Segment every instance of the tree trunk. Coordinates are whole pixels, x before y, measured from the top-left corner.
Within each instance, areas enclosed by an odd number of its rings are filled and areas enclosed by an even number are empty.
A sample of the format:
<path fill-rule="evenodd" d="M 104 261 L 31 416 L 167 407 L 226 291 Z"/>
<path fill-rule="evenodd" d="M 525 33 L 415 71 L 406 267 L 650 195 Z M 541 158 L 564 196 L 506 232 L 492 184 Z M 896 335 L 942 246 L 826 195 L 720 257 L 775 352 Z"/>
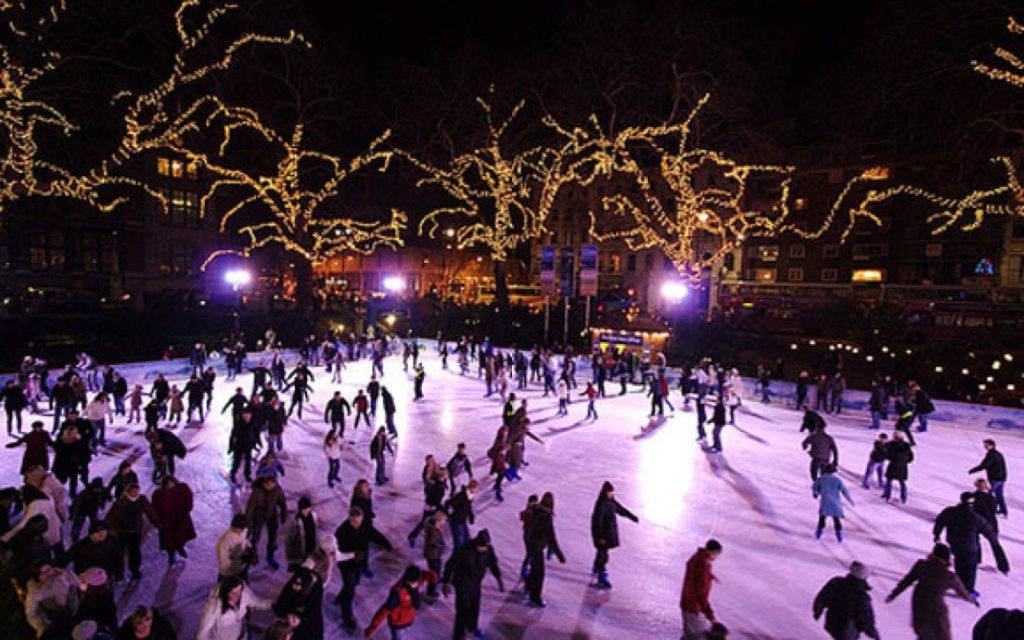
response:
<path fill-rule="evenodd" d="M 494 260 L 493 265 L 495 284 L 495 303 L 500 310 L 508 309 L 510 305 L 507 281 L 507 265 L 505 261 Z"/>
<path fill-rule="evenodd" d="M 303 317 L 309 317 L 313 310 L 313 267 L 308 261 L 296 256 L 293 271 L 296 283 L 295 297 L 296 303 L 296 312 Z"/>

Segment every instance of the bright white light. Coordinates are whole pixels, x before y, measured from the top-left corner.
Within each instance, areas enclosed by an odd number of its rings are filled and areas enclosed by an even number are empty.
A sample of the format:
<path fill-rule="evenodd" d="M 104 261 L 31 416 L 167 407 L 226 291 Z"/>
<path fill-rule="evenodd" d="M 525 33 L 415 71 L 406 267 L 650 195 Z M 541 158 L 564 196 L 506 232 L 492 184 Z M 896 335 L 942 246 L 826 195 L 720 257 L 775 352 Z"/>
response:
<path fill-rule="evenodd" d="M 998 370 L 1002 367 L 1000 361 L 997 360 L 992 362 L 991 368 L 994 370 Z"/>
<path fill-rule="evenodd" d="M 385 318 L 385 322 L 390 326 L 394 325 L 396 321 L 396 316 L 393 314 L 388 314 Z"/>
<path fill-rule="evenodd" d="M 962 375 L 966 376 L 970 374 L 970 373 L 969 369 L 965 368 L 964 367 L 961 371 Z"/>
<path fill-rule="evenodd" d="M 405 290 L 405 283 L 402 277 L 396 276 L 389 276 L 384 278 L 383 282 L 383 286 L 386 291 L 395 292 L 399 292 Z"/>
<path fill-rule="evenodd" d="M 682 283 L 674 282 L 667 282 L 661 286 L 661 293 L 663 297 L 670 301 L 677 302 L 683 299 L 688 295 L 689 291 L 688 287 Z"/>
<path fill-rule="evenodd" d="M 1012 362 L 1013 360 L 1013 355 L 1009 353 L 1003 354 L 1003 358 L 1008 362 Z"/>
<path fill-rule="evenodd" d="M 938 373 L 942 373 L 944 369 L 943 368 L 942 366 L 936 366 L 935 368 L 935 372 Z"/>
<path fill-rule="evenodd" d="M 226 282 L 234 287 L 239 287 L 244 286 L 250 283 L 252 279 L 252 275 L 249 271 L 242 269 L 233 269 L 228 271 L 223 275 Z"/>

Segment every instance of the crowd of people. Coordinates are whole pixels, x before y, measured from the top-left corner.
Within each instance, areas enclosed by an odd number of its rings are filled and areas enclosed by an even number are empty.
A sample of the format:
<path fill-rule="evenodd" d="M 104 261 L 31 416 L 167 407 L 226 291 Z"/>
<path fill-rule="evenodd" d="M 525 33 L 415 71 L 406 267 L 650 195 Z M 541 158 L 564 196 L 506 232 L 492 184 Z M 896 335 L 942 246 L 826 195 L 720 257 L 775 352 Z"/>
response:
<path fill-rule="evenodd" d="M 228 480 L 246 495 L 243 508 L 215 542 L 217 573 L 199 622 L 199 640 L 237 640 L 250 632 L 250 611 L 269 611 L 276 620 L 262 631 L 267 639 L 324 639 L 324 600 L 337 569 L 341 584 L 334 599 L 343 628 L 359 630 L 353 607 L 361 579 L 372 577 L 370 547 L 391 550 L 394 544 L 376 527 L 373 488 L 391 482 L 388 465 L 398 441 L 395 398 L 385 382 L 387 358 L 400 358 L 416 402 L 427 397 L 421 340 L 328 335 L 304 338 L 292 365 L 269 331 L 262 350 L 248 353 L 244 340 L 233 341 L 214 355 L 197 343 L 188 355 L 189 375 L 180 388 L 161 373 L 145 388 L 83 353 L 52 380 L 46 362 L 30 356 L 1 392 L 11 448 L 23 447 L 24 486 L 0 490 L 0 529 L 4 574 L 24 606 L 24 620 L 39 638 L 176 638 L 170 619 L 152 606 L 140 606 L 126 616 L 116 608 L 115 586 L 139 580 L 149 560 L 140 553 L 145 529 L 155 527 L 169 568 L 183 562 L 196 535 L 192 489 L 175 474 L 189 453 L 177 432 L 180 425 L 201 424 L 211 416 L 217 373 L 213 355 L 223 359 L 226 382 L 251 376 L 251 387 L 236 386 L 219 412 L 230 415 Z M 490 463 L 485 475 L 474 469 L 472 454 L 462 442 L 450 456 L 426 455 L 421 475 L 424 508 L 406 539 L 412 549 L 422 540 L 423 563 L 409 564 L 387 591 L 376 596 L 383 602 L 362 628 L 367 637 L 386 624 L 393 638 L 410 637 L 419 606 L 454 591 L 453 638 L 484 637 L 479 624 L 482 582 L 489 572 L 503 592 L 505 585 L 488 529 L 475 530 L 474 502 L 488 483 L 497 504 L 504 501 L 504 490 L 527 474 L 526 440 L 542 441 L 531 429 L 527 391 L 558 400 L 558 415 L 569 415 L 575 397 L 586 400 L 586 419 L 597 421 L 599 401 L 639 391 L 650 397 L 649 418 L 655 424 L 677 411 L 671 396 L 678 389 L 680 411 L 693 409 L 698 442 L 712 455 L 723 452 L 723 430 L 734 424 L 745 393 L 739 372 L 706 359 L 673 373 L 661 353 L 650 357 L 622 349 L 600 349 L 589 355 L 589 380 L 578 380 L 579 355 L 540 347 L 499 349 L 487 339 L 448 341 L 438 335 L 435 349 L 444 371 L 454 356 L 458 375 L 480 379 L 485 397 L 501 402 L 501 418 L 486 456 Z M 1010 568 L 998 540 L 998 518 L 1008 516 L 1005 499 L 1006 463 L 993 440 L 985 440 L 985 458 L 968 473 L 986 473 L 959 502 L 936 516 L 933 553 L 913 567 L 888 600 L 914 584 L 914 628 L 920 637 L 949 637 L 943 595 L 949 589 L 975 603 L 981 536 L 988 540 L 1001 572 Z M 337 390 L 323 406 L 324 483 L 332 489 L 343 481 L 342 454 L 352 448 L 345 431 L 365 425 L 373 434 L 368 447 L 375 478 L 355 481 L 344 517 L 332 532 L 305 495 L 290 505 L 279 481 L 286 471 L 279 458 L 291 420 L 311 421 L 309 402 L 314 384 L 341 385 L 346 363 L 369 359 L 372 374 L 347 398 Z M 843 543 L 844 500 L 853 506 L 854 498 L 837 473 L 839 451 L 822 414 L 840 415 L 846 386 L 840 370 L 817 377 L 811 402 L 812 376 L 801 371 L 793 403 L 803 411 L 804 448 L 810 456 L 811 495 L 820 502 L 815 536 L 820 539 L 830 518 L 838 542 Z M 892 438 L 881 431 L 869 454 L 862 488 L 876 480 L 886 502 L 898 482 L 902 504 L 908 501 L 908 469 L 914 458 L 914 432 L 925 433 L 934 404 L 913 380 L 898 388 L 891 379 L 879 377 L 870 395 L 871 428 L 880 430 L 891 409 L 896 420 Z M 543 609 L 546 562 L 567 560 L 556 535 L 554 493 L 529 496 L 519 518 L 524 538 L 519 577 L 526 605 Z M 869 568 L 855 561 L 848 575 L 830 580 L 813 601 L 815 618 L 826 612 L 826 629 L 834 638 L 876 637 L 867 584 Z M 722 639 L 729 633 L 711 608 L 712 565 L 724 548 L 711 538 L 687 562 L 679 601 L 684 639 Z M 118 419 L 142 429 L 149 447 L 151 494 L 145 495 L 133 462 L 125 459 L 108 480 L 90 474 L 93 457 L 106 450 L 106 426 Z M 610 590 L 609 552 L 619 546 L 618 518 L 640 519 L 616 500 L 612 482 L 602 483 L 592 512 L 591 534 L 594 550 L 590 586 Z M 288 578 L 276 599 L 265 599 L 249 571 L 263 559 L 268 571 L 281 571 L 280 545 Z M 770 374 L 758 372 L 754 400 L 772 403 Z M 1010 618 L 992 613 L 983 618 L 995 626 Z M 31 423 L 27 433 L 21 419 L 27 409 Z"/>

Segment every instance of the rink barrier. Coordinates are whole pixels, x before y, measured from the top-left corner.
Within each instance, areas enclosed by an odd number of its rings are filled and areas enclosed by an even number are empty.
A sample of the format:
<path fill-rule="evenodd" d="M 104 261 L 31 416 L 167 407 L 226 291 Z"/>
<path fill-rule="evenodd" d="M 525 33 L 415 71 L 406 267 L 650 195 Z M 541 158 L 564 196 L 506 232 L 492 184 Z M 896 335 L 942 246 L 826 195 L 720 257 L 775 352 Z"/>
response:
<path fill-rule="evenodd" d="M 1024 430 L 1024 409 L 933 399 L 936 411 L 929 415 L 929 420 L 952 423 L 995 430 Z M 188 379 L 192 369 L 188 357 L 169 360 L 113 364 L 114 368 L 125 377 L 129 385 L 151 383 L 160 372 L 168 379 Z M 862 390 L 846 389 L 842 405 L 843 409 L 867 413 L 870 393 Z M 770 395 L 773 400 L 784 399 L 791 407 L 795 400 L 796 382 L 772 379 L 770 386 Z M 760 397 L 755 395 L 756 379 L 743 377 L 744 388 L 742 397 L 744 402 L 755 403 L 760 401 Z M 226 367 L 223 357 L 208 358 L 206 366 L 213 366 L 218 376 L 218 382 L 224 382 Z M 263 356 L 268 367 L 272 356 L 267 352 L 250 352 L 247 356 L 244 367 L 255 366 Z M 582 379 L 591 379 L 589 358 L 580 358 L 577 362 L 577 374 Z M 298 349 L 284 349 L 280 351 L 289 365 L 298 360 Z M 681 369 L 669 367 L 670 386 L 673 390 L 677 388 Z M 420 338 L 420 342 L 428 351 L 432 352 L 433 339 Z M 15 377 L 14 373 L 0 374 L 0 379 L 6 380 Z M 51 370 L 51 380 L 60 373 L 60 369 Z M 814 398 L 814 385 L 809 390 L 809 398 Z M 314 373 L 324 370 L 322 365 L 314 369 Z M 607 384 L 618 384 L 614 380 Z"/>

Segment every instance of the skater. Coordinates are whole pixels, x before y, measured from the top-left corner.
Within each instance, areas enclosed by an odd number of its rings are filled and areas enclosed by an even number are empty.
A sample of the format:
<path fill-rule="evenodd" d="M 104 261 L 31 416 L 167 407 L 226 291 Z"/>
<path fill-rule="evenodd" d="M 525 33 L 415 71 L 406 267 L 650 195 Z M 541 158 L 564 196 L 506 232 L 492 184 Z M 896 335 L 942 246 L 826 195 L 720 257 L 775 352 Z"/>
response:
<path fill-rule="evenodd" d="M 285 523 L 287 516 L 287 507 L 284 492 L 273 478 L 268 477 L 259 480 L 255 483 L 246 505 L 245 514 L 248 520 L 248 526 L 251 543 L 254 549 L 259 545 L 263 528 L 267 529 L 267 544 L 266 548 L 267 564 L 275 571 L 279 569 L 279 565 L 274 556 L 277 546 L 278 526 Z"/>
<path fill-rule="evenodd" d="M 49 433 L 44 430 L 44 422 L 36 420 L 32 423 L 30 432 L 17 440 L 7 444 L 6 448 L 13 448 L 24 445 L 26 449 L 22 457 L 21 472 L 23 473 L 32 467 L 37 465 L 46 470 L 50 469 L 49 458 L 49 449 L 56 449 L 55 444 Z"/>
<path fill-rule="evenodd" d="M 369 548 L 371 542 L 391 551 L 393 547 L 383 535 L 369 523 L 364 525 L 364 514 L 361 508 L 354 506 L 349 508 L 348 517 L 335 531 L 339 559 L 338 568 L 344 585 L 334 601 L 340 605 L 344 627 L 350 631 L 357 628 L 357 623 L 353 615 L 352 606 L 359 581 L 367 567 Z"/>
<path fill-rule="evenodd" d="M 97 567 L 103 570 L 112 581 L 121 581 L 123 577 L 124 551 L 120 540 L 108 530 L 106 523 L 100 518 L 90 523 L 87 537 L 74 543 L 68 551 L 59 559 L 59 564 L 64 567 L 72 566 L 76 574 L 81 574 L 93 567 Z"/>
<path fill-rule="evenodd" d="M 193 506 L 193 495 L 189 486 L 172 476 L 168 476 L 162 479 L 161 487 L 154 492 L 152 498 L 152 506 L 160 526 L 159 532 L 160 548 L 168 554 L 168 566 L 173 566 L 179 554 L 183 559 L 189 557 L 184 547 L 187 542 L 196 538 L 191 513 Z"/>
<path fill-rule="evenodd" d="M 986 453 L 981 463 L 970 469 L 967 473 L 976 473 L 984 469 L 988 482 L 991 486 L 991 492 L 997 503 L 997 513 L 1005 517 L 1009 516 L 1004 496 L 1004 487 L 1007 477 L 1006 463 L 1003 454 L 996 449 L 996 442 L 991 439 L 985 439 L 983 443 Z"/>
<path fill-rule="evenodd" d="M 892 439 L 887 446 L 886 455 L 888 463 L 885 471 L 886 483 L 882 499 L 888 501 L 892 498 L 892 485 L 894 481 L 899 482 L 901 503 L 906 504 L 908 495 L 907 489 L 908 469 L 909 465 L 914 459 L 914 454 L 910 444 L 903 440 L 901 431 L 895 431 Z"/>
<path fill-rule="evenodd" d="M 707 420 L 705 402 L 705 396 L 698 396 L 695 401 L 696 414 L 697 420 L 697 429 L 698 433 L 697 442 L 702 443 L 706 442 L 706 437 L 705 424 Z"/>
<path fill-rule="evenodd" d="M 344 440 L 337 431 L 331 430 L 326 436 L 323 445 L 323 450 L 328 462 L 327 483 L 332 490 L 337 482 L 339 485 L 342 481 L 340 475 L 341 456 Z"/>
<path fill-rule="evenodd" d="M 990 486 L 986 480 L 982 478 L 978 478 L 975 482 L 975 487 L 976 491 L 972 494 L 972 507 L 975 512 L 988 522 L 994 532 L 998 535 L 997 501 L 991 494 L 991 490 Z"/>
<path fill-rule="evenodd" d="M 992 548 L 998 568 L 1004 574 L 1009 571 L 1007 559 L 990 524 L 972 508 L 972 493 L 965 492 L 960 495 L 960 504 L 943 509 L 936 519 L 933 529 L 933 537 L 937 543 L 944 530 L 946 534 L 946 541 L 953 556 L 955 572 L 965 587 L 975 598 L 980 597 L 975 588 L 976 573 L 981 556 L 979 536 L 985 536 Z"/>
<path fill-rule="evenodd" d="M 396 407 L 394 399 L 392 395 L 386 387 L 382 385 L 380 389 L 382 407 L 385 414 L 385 422 L 389 434 L 395 438 L 398 434 L 394 422 L 394 418 L 396 411 Z"/>
<path fill-rule="evenodd" d="M 292 389 L 292 397 L 291 402 L 287 411 L 287 416 L 290 418 L 293 412 L 297 407 L 297 416 L 301 421 L 304 404 L 308 399 L 311 392 L 311 383 L 314 379 L 312 374 L 304 364 L 300 362 L 290 374 L 290 382 L 285 386 L 284 391 Z"/>
<path fill-rule="evenodd" d="M 475 515 L 473 511 L 472 504 L 479 487 L 477 480 L 471 480 L 462 490 L 452 495 L 445 510 L 448 514 L 453 544 L 453 548 L 458 548 L 470 538 L 469 525 L 475 523 Z"/>
<path fill-rule="evenodd" d="M 168 412 L 167 421 L 168 425 L 175 425 L 179 424 L 184 413 L 184 404 L 182 399 L 181 392 L 175 384 L 170 387 L 168 402 Z"/>
<path fill-rule="evenodd" d="M 355 408 L 355 419 L 352 423 L 352 428 L 355 429 L 359 428 L 359 417 L 366 421 L 368 427 L 374 426 L 370 419 L 370 414 L 368 413 L 370 409 L 370 401 L 367 396 L 360 388 L 351 402 Z"/>
<path fill-rule="evenodd" d="M 77 428 L 70 424 L 62 430 L 53 447 L 55 452 L 53 463 L 53 473 L 61 483 L 68 485 L 70 498 L 74 498 L 77 494 L 78 480 L 82 481 L 83 486 L 88 483 L 89 465 L 91 453 L 87 440 L 81 437 Z"/>
<path fill-rule="evenodd" d="M 319 519 L 317 514 L 312 508 L 312 502 L 308 496 L 301 496 L 297 502 L 296 512 L 285 531 L 284 537 L 285 557 L 288 571 L 294 572 L 317 548 L 321 537 L 319 531 Z"/>
<path fill-rule="evenodd" d="M 108 492 L 112 495 L 114 500 L 118 499 L 127 490 L 128 486 L 138 483 L 138 477 L 136 473 L 132 468 L 130 461 L 122 461 L 119 465 L 117 471 L 107 487 Z"/>
<path fill-rule="evenodd" d="M 271 478 L 278 482 L 278 478 L 285 475 L 285 470 L 283 465 L 273 451 L 269 449 L 258 462 L 255 472 L 255 478 L 257 482 L 264 478 Z"/>
<path fill-rule="evenodd" d="M 881 428 L 881 421 L 887 416 L 889 395 L 887 387 L 880 378 L 876 377 L 873 384 L 868 404 L 871 420 L 871 429 L 878 430 Z"/>
<path fill-rule="evenodd" d="M 910 446 L 917 446 L 910 428 L 914 419 L 913 406 L 909 401 L 901 397 L 897 397 L 894 402 L 894 406 L 897 417 L 897 421 L 895 427 L 896 431 L 904 433 Z"/>
<path fill-rule="evenodd" d="M 530 572 L 526 582 L 530 606 L 541 608 L 546 607 L 546 603 L 542 597 L 542 593 L 545 574 L 545 557 L 547 553 L 553 553 L 559 560 L 561 564 L 566 564 L 566 559 L 558 543 L 553 523 L 554 513 L 554 498 L 552 492 L 546 492 L 533 510 L 530 517 L 530 529 L 527 535 L 527 543 L 530 559 Z"/>
<path fill-rule="evenodd" d="M 446 546 L 443 530 L 447 520 L 447 514 L 439 509 L 426 523 L 424 530 L 424 549 L 423 554 L 429 568 L 440 576 L 442 560 Z M 428 596 L 437 597 L 437 587 L 434 583 L 428 586 Z"/>
<path fill-rule="evenodd" d="M 804 413 L 799 433 L 806 431 L 811 434 L 826 427 L 826 422 L 816 411 L 811 410 L 809 406 L 803 406 Z"/>
<path fill-rule="evenodd" d="M 2 400 L 6 417 L 6 422 L 8 435 L 14 437 L 15 429 L 19 435 L 22 431 L 22 413 L 28 404 L 27 398 L 23 389 L 15 380 L 8 380 L 0 394 L 0 400 Z"/>
<path fill-rule="evenodd" d="M 502 485 L 505 479 L 505 475 L 508 469 L 507 462 L 508 448 L 509 450 L 508 430 L 507 426 L 502 425 L 498 430 L 491 448 L 487 451 L 487 455 L 491 462 L 491 466 L 489 470 L 489 475 L 496 475 L 494 486 L 495 496 L 496 502 L 503 502 L 503 496 Z"/>
<path fill-rule="evenodd" d="M 795 406 L 798 410 L 805 405 L 807 401 L 810 382 L 809 372 L 803 369 L 799 374 L 796 384 L 795 402 Z"/>
<path fill-rule="evenodd" d="M 213 367 L 207 367 L 200 379 L 202 383 L 206 407 L 206 414 L 210 413 L 212 406 L 213 392 L 216 379 L 216 373 Z"/>
<path fill-rule="evenodd" d="M 414 401 L 420 400 L 424 397 L 423 390 L 423 384 L 425 377 L 425 371 L 422 364 L 418 364 L 415 366 L 414 389 Z"/>
<path fill-rule="evenodd" d="M 416 611 L 420 606 L 422 598 L 419 588 L 425 584 L 430 585 L 436 585 L 440 579 L 436 572 L 429 570 L 423 571 L 415 565 L 409 565 L 404 572 L 402 578 L 391 587 L 386 601 L 377 611 L 364 633 L 365 637 L 370 638 L 386 619 L 391 631 L 392 640 L 400 640 L 408 636 L 407 631 L 415 621 Z"/>
<path fill-rule="evenodd" d="M 324 625 L 322 607 L 324 591 L 324 584 L 315 571 L 306 567 L 296 567 L 289 579 L 282 588 L 272 610 L 280 618 L 287 620 L 295 640 L 324 640 Z"/>
<path fill-rule="evenodd" d="M 973 636 L 976 640 L 1012 640 L 1018 638 L 1024 638 L 1024 612 L 1018 609 L 1010 610 L 1002 608 L 995 608 L 990 610 L 974 625 Z"/>
<path fill-rule="evenodd" d="M 970 594 L 956 575 L 949 570 L 950 550 L 945 544 L 936 544 L 931 554 L 925 560 L 918 560 L 887 597 L 885 603 L 890 603 L 910 586 L 914 585 L 912 600 L 912 626 L 918 638 L 926 638 L 932 640 L 952 640 L 950 627 L 948 609 L 945 603 L 945 593 L 951 589 L 961 598 L 979 607 L 980 605 L 976 598 Z"/>
<path fill-rule="evenodd" d="M 716 401 L 712 416 L 707 422 L 715 425 L 712 432 L 712 440 L 713 444 L 709 451 L 718 453 L 722 451 L 722 444 L 720 434 L 726 424 L 726 413 L 723 397 L 719 396 Z"/>
<path fill-rule="evenodd" d="M 129 408 L 127 424 L 138 423 L 142 420 L 142 415 L 143 397 L 144 393 L 141 385 L 135 385 L 128 397 L 129 403 Z"/>
<path fill-rule="evenodd" d="M 366 387 L 366 393 L 368 396 L 370 414 L 376 417 L 377 413 L 377 407 L 380 394 L 381 385 L 376 376 L 371 374 L 371 378 Z"/>
<path fill-rule="evenodd" d="M 593 585 L 601 589 L 610 589 L 612 586 L 608 578 L 607 565 L 609 558 L 609 551 L 619 546 L 619 540 L 617 522 L 617 516 L 622 516 L 638 524 L 639 518 L 615 500 L 615 490 L 611 482 L 605 480 L 595 504 L 591 518 L 591 531 L 592 539 L 596 552 L 592 567 L 592 578 L 597 578 Z"/>
<path fill-rule="evenodd" d="M 390 453 L 394 456 L 394 450 L 388 437 L 384 427 L 379 427 L 375 435 L 370 444 L 369 451 L 370 457 L 375 464 L 375 484 L 380 485 L 386 483 L 388 479 L 385 472 L 386 462 L 386 453 Z"/>
<path fill-rule="evenodd" d="M 424 505 L 421 517 L 417 524 L 407 537 L 410 547 L 414 547 L 416 538 L 423 529 L 436 513 L 443 512 L 444 497 L 448 487 L 447 478 L 447 471 L 443 467 L 434 470 L 433 474 L 427 478 L 423 488 L 424 496 Z"/>
<path fill-rule="evenodd" d="M 909 387 L 912 394 L 912 399 L 914 414 L 919 422 L 918 432 L 927 432 L 928 428 L 928 416 L 935 411 L 935 406 L 928 394 L 915 382 L 911 380 Z"/>
<path fill-rule="evenodd" d="M 147 518 L 153 526 L 159 529 L 160 525 L 159 519 L 150 502 L 141 492 L 140 488 L 136 483 L 127 488 L 124 494 L 116 500 L 106 516 L 106 521 L 111 530 L 118 536 L 127 551 L 128 559 L 128 566 L 133 580 L 138 581 L 141 577 L 141 566 L 142 562 L 141 547 L 143 528 L 143 517 Z"/>
<path fill-rule="evenodd" d="M 872 475 L 876 475 L 879 488 L 883 488 L 883 470 L 887 456 L 888 436 L 884 433 L 879 433 L 878 438 L 874 441 L 873 446 L 862 482 L 863 488 L 870 489 L 870 480 Z"/>
<path fill-rule="evenodd" d="M 272 603 L 253 594 L 251 589 L 240 577 L 232 576 L 220 580 L 203 609 L 195 640 L 235 640 L 248 637 L 251 632 L 249 622 L 250 612 L 270 610 Z"/>
<path fill-rule="evenodd" d="M 683 622 L 683 640 L 702 640 L 713 624 L 718 622 L 709 601 L 711 587 L 715 577 L 712 572 L 712 565 L 721 554 L 723 548 L 717 540 L 711 539 L 687 561 L 680 603 Z"/>
<path fill-rule="evenodd" d="M 802 448 L 806 450 L 810 456 L 810 474 L 812 481 L 817 480 L 821 470 L 824 466 L 831 463 L 834 467 L 838 467 L 838 450 L 832 437 L 826 433 L 824 425 L 815 430 L 802 443 Z"/>
<path fill-rule="evenodd" d="M 445 565 L 442 582 L 442 590 L 445 597 L 449 596 L 454 583 L 456 595 L 453 640 L 463 640 L 468 632 L 479 638 L 484 637 L 479 628 L 479 617 L 481 594 L 481 584 L 485 575 L 489 570 L 497 582 L 499 591 L 504 592 L 504 585 L 496 556 L 490 541 L 489 531 L 481 530 L 473 540 L 456 548 Z"/>
<path fill-rule="evenodd" d="M 853 500 L 841 479 L 836 474 L 836 467 L 832 464 L 826 464 L 823 469 L 823 474 L 814 481 L 812 488 L 813 497 L 820 499 L 818 523 L 815 535 L 816 539 L 821 539 L 825 526 L 826 518 L 832 518 L 837 541 L 842 543 L 844 539 L 842 528 L 842 520 L 844 513 L 841 497 L 846 499 L 852 507 Z"/>
<path fill-rule="evenodd" d="M 451 493 L 454 494 L 457 487 L 456 482 L 463 473 L 467 474 L 470 480 L 474 479 L 472 467 L 472 463 L 466 452 L 466 443 L 460 442 L 457 446 L 457 450 L 449 460 L 446 465 L 450 486 Z"/>
<path fill-rule="evenodd" d="M 252 483 L 251 471 L 253 450 L 256 444 L 256 436 L 252 422 L 252 412 L 248 409 L 244 409 L 239 420 L 233 427 L 229 437 L 229 444 L 228 449 L 232 459 L 230 474 L 231 484 L 238 485 L 236 475 L 239 468 L 244 465 L 244 477 L 247 482 Z"/>
<path fill-rule="evenodd" d="M 218 567 L 218 582 L 230 577 L 238 577 L 243 580 L 247 580 L 249 565 L 255 563 L 256 559 L 255 551 L 249 539 L 248 530 L 248 520 L 244 514 L 235 514 L 232 519 L 229 528 L 217 541 L 215 545 L 215 551 Z"/>
<path fill-rule="evenodd" d="M 567 382 L 563 379 L 559 379 L 556 389 L 558 400 L 558 406 L 557 415 L 568 415 L 568 406 L 570 399 L 570 390 Z"/>
<path fill-rule="evenodd" d="M 813 606 L 813 617 L 817 621 L 826 610 L 825 629 L 834 640 L 856 640 L 862 633 L 875 640 L 881 640 L 877 630 L 867 580 L 869 573 L 867 569 L 862 563 L 855 561 L 851 563 L 849 572 L 846 576 L 833 578 L 826 583 L 815 598 Z"/>
<path fill-rule="evenodd" d="M 70 513 L 72 521 L 70 542 L 75 543 L 79 538 L 82 529 L 87 519 L 90 523 L 97 522 L 99 512 L 109 500 L 109 495 L 103 483 L 103 479 L 98 477 L 92 479 L 85 489 L 75 497 L 71 504 Z M 56 508 L 59 500 L 51 498 L 54 502 Z M 61 496 L 59 501 L 63 501 L 63 497 Z"/>
<path fill-rule="evenodd" d="M 283 406 L 279 399 L 275 397 L 265 411 L 263 418 L 265 422 L 267 433 L 267 449 L 271 452 L 276 451 L 280 452 L 283 451 L 283 434 L 290 416 L 290 411 L 286 414 Z M 259 441 L 259 437 L 257 433 L 254 439 L 254 445 L 258 447 Z M 301 405 L 299 411 L 299 417 L 301 420 Z"/>
<path fill-rule="evenodd" d="M 846 381 L 841 371 L 837 371 L 833 376 L 830 382 L 830 390 L 831 414 L 838 415 L 841 413 L 843 398 L 846 388 Z"/>
<path fill-rule="evenodd" d="M 207 385 L 199 377 L 193 376 L 186 385 L 184 390 L 187 400 L 186 423 L 191 425 L 193 415 L 197 410 L 199 414 L 199 422 L 203 423 L 205 420 L 204 405 L 206 400 L 207 390 Z"/>
<path fill-rule="evenodd" d="M 598 393 L 592 383 L 588 382 L 587 387 L 580 395 L 586 397 L 588 402 L 587 413 L 586 417 L 595 421 L 598 419 L 598 415 L 596 411 L 595 404 Z"/>
<path fill-rule="evenodd" d="M 336 391 L 330 401 L 326 404 L 324 416 L 324 422 L 330 425 L 331 431 L 337 431 L 340 436 L 344 438 L 345 428 L 345 419 L 346 415 L 351 415 L 352 409 L 348 401 L 343 398 L 340 391 Z"/>

